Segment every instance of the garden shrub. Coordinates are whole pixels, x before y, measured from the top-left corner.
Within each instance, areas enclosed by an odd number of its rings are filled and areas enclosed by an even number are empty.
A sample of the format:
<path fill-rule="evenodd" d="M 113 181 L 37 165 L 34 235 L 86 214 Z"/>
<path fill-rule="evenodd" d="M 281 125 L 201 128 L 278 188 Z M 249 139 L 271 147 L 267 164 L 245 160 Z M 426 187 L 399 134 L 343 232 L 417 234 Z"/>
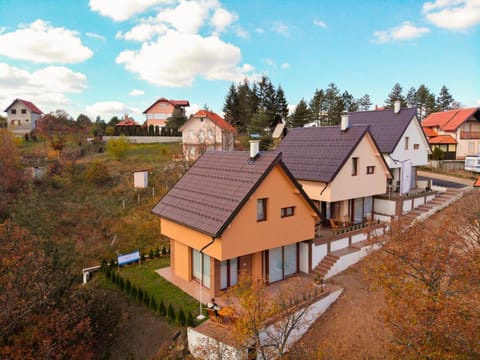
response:
<path fill-rule="evenodd" d="M 181 308 L 177 313 L 176 319 L 178 324 L 182 326 L 184 326 L 186 323 L 186 318 L 184 310 Z"/>
<path fill-rule="evenodd" d="M 175 322 L 176 320 L 176 316 L 175 311 L 172 305 L 173 304 L 169 304 L 168 308 L 167 309 L 167 320 L 170 322 Z"/>
<path fill-rule="evenodd" d="M 158 312 L 160 316 L 165 317 L 166 315 L 166 308 L 164 303 L 163 300 L 161 300 L 158 306 Z"/>

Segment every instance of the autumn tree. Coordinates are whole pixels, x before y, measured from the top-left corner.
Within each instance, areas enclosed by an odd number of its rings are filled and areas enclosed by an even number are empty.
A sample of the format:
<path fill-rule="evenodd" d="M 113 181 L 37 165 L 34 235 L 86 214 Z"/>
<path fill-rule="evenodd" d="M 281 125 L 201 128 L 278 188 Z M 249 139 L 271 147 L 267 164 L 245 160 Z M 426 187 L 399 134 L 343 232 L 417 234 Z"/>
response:
<path fill-rule="evenodd" d="M 393 224 L 388 241 L 384 241 L 382 249 L 368 257 L 367 274 L 373 279 L 375 284 L 384 290 L 386 304 L 385 319 L 395 338 L 395 343 L 392 349 L 394 357 L 418 359 L 475 358 L 480 357 L 480 344 L 477 337 L 480 332 L 480 283 L 478 258 L 472 258 L 474 252 L 466 251 L 464 238 L 458 234 L 458 230 L 464 228 L 465 222 L 458 223 L 451 221 L 452 217 L 447 215 L 447 220 L 428 228 L 419 222 L 408 228 Z"/>
<path fill-rule="evenodd" d="M 123 136 L 119 137 L 121 138 L 115 139 L 110 139 L 107 143 L 106 149 L 109 156 L 116 160 L 122 160 L 126 155 L 129 148 L 129 144 L 128 139 Z"/>
<path fill-rule="evenodd" d="M 108 307 L 106 299 L 95 296 L 96 290 L 86 291 L 75 283 L 76 278 L 71 273 L 67 262 L 58 246 L 35 236 L 10 221 L 0 224 L 0 327 L 0 359 L 93 359 L 97 336 L 104 335 L 103 331 L 111 332 L 113 324 L 107 326 L 108 320 L 102 317 L 104 312 L 118 319 Z M 102 318 L 102 323 L 97 322 Z"/>
<path fill-rule="evenodd" d="M 234 289 L 234 293 L 240 305 L 240 312 L 238 318 L 234 323 L 234 334 L 239 345 L 246 349 L 254 347 L 260 358 L 267 359 L 285 355 L 294 340 L 294 333 L 300 328 L 305 326 L 306 322 L 305 316 L 308 311 L 308 303 L 306 299 L 310 300 L 315 299 L 315 288 L 298 278 L 288 283 L 283 283 L 274 298 L 269 294 L 266 284 L 260 281 L 254 281 L 247 277 L 242 276 Z"/>
<path fill-rule="evenodd" d="M 22 188 L 25 181 L 24 172 L 19 162 L 18 149 L 13 134 L 7 129 L 0 128 L 0 153 L 2 154 L 0 157 L 0 172 L 1 176 L 0 187 L 0 220 L 6 216 L 8 208 L 8 204 L 14 199 L 16 195 Z"/>

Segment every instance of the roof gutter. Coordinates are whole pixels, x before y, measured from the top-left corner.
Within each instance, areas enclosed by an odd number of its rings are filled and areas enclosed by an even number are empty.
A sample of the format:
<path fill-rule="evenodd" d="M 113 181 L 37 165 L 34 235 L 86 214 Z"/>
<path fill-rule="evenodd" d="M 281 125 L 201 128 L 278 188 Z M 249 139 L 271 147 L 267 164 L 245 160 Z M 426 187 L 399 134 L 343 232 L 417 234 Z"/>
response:
<path fill-rule="evenodd" d="M 201 272 L 200 291 L 200 296 L 199 311 L 199 315 L 197 318 L 202 320 L 206 317 L 203 314 L 203 308 L 202 304 L 203 300 L 202 298 L 203 278 L 203 270 L 204 266 L 203 261 L 203 251 L 210 246 L 215 242 L 216 238 L 215 236 L 212 236 L 212 240 L 200 249 L 201 257 Z"/>
<path fill-rule="evenodd" d="M 323 220 L 324 220 L 324 214 L 322 213 L 320 213 L 321 215 L 320 221 L 316 224 L 315 223 L 315 227 L 321 225 Z M 329 185 L 329 181 L 328 183 L 327 181 L 324 187 L 320 193 L 320 197 L 321 196 L 328 186 Z"/>

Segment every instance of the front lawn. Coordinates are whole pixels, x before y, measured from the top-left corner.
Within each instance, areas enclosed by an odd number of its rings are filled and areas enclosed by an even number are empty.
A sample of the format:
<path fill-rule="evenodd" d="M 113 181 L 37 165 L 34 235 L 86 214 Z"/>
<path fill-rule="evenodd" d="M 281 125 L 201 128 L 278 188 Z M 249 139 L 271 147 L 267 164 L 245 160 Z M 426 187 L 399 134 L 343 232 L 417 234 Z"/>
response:
<path fill-rule="evenodd" d="M 198 313 L 198 301 L 169 282 L 156 273 L 155 270 L 168 266 L 170 261 L 169 257 L 162 257 L 145 262 L 140 265 L 134 265 L 126 267 L 120 269 L 120 275 L 125 279 L 129 279 L 132 284 L 148 292 L 149 296 L 153 296 L 158 304 L 162 299 L 165 306 L 172 304 L 175 309 L 178 310 L 182 307 L 186 314 L 190 310 L 194 316 Z"/>

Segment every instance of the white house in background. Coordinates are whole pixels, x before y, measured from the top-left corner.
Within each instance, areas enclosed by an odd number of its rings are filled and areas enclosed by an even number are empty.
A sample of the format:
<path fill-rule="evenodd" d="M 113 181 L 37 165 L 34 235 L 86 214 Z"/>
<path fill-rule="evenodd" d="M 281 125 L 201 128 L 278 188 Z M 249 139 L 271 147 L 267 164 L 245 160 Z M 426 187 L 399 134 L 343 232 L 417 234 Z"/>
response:
<path fill-rule="evenodd" d="M 43 113 L 39 108 L 32 103 L 32 102 L 17 98 L 4 110 L 7 114 L 8 129 L 17 135 L 21 135 L 30 133 L 36 126 L 37 122 L 41 117 Z"/>
<path fill-rule="evenodd" d="M 206 151 L 214 150 L 221 151 L 232 151 L 234 146 L 235 128 L 218 115 L 216 113 L 205 110 L 201 110 L 196 113 L 179 129 L 182 133 L 183 151 L 185 158 L 192 161 L 197 159 L 200 155 Z"/>
<path fill-rule="evenodd" d="M 392 173 L 393 177 L 391 185 L 393 191 L 397 191 L 402 194 L 407 192 L 416 187 L 416 178 L 417 166 L 428 165 L 428 155 L 432 153 L 427 139 L 418 120 L 416 108 L 400 108 L 400 102 L 396 102 L 393 109 L 379 110 L 348 113 L 348 120 L 351 125 L 370 125 L 370 130 L 382 153 L 386 162 Z"/>

